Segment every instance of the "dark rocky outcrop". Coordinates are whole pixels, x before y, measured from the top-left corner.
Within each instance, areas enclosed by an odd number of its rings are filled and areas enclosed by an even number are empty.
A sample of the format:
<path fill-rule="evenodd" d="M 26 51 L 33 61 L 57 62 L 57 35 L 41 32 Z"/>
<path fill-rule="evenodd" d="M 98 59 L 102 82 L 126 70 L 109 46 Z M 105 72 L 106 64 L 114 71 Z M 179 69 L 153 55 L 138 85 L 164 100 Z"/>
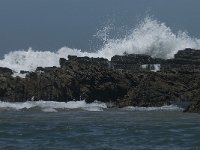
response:
<path fill-rule="evenodd" d="M 194 103 L 186 110 L 189 112 L 198 112 L 199 108 L 200 94 L 200 66 L 198 63 L 199 52 L 191 49 L 185 49 L 187 50 L 180 51 L 176 54 L 174 59 L 166 60 L 153 58 L 147 55 L 136 55 L 136 54 L 120 56 L 114 56 L 110 62 L 106 59 L 102 58 L 95 58 L 83 57 L 69 56 L 67 60 L 63 58 L 60 59 L 60 67 L 38 67 L 35 72 L 28 72 L 22 71 L 22 73 L 26 73 L 26 78 L 12 77 L 12 70 L 5 68 L 0 68 L 0 97 L 1 101 L 7 101 L 11 102 L 33 100 L 60 101 L 85 100 L 89 103 L 96 100 L 104 102 L 113 102 L 117 107 L 134 106 L 161 106 L 165 104 L 169 104 L 185 102 Z M 160 64 L 161 70 L 157 72 L 152 72 L 147 70 L 141 69 L 142 64 L 150 67 L 154 64 Z"/>
<path fill-rule="evenodd" d="M 174 58 L 176 59 L 180 59 L 195 60 L 200 60 L 200 50 L 190 49 L 192 48 L 186 48 L 186 49 L 178 51 L 177 54 L 174 55 Z"/>
<path fill-rule="evenodd" d="M 152 63 L 150 64 L 154 63 L 154 60 L 151 56 L 143 54 L 129 54 L 122 56 L 116 55 L 111 58 L 111 61 L 114 63 L 129 64 L 145 64 Z"/>
<path fill-rule="evenodd" d="M 109 66 L 109 64 L 108 59 L 100 58 L 91 58 L 86 56 L 84 57 L 79 57 L 71 55 L 69 55 L 68 58 L 68 60 L 64 59 L 66 58 L 60 58 L 60 64 L 61 68 L 70 64 L 70 62 L 74 61 L 79 63 L 88 64 L 92 64 L 97 65 L 108 68 Z"/>
<path fill-rule="evenodd" d="M 162 63 L 161 69 L 163 72 L 174 71 L 189 73 L 194 72 L 199 72 L 200 70 L 200 51 L 198 50 L 196 50 L 188 48 L 187 49 L 178 51 L 177 54 L 174 55 L 175 58 L 174 59 L 170 59 L 166 60 Z"/>
<path fill-rule="evenodd" d="M 13 71 L 11 69 L 4 67 L 0 67 L 0 74 L 4 74 L 11 75 L 13 74 Z"/>
<path fill-rule="evenodd" d="M 196 113 L 200 113 L 200 100 L 194 102 L 184 111 L 187 112 Z"/>
<path fill-rule="evenodd" d="M 167 104 L 179 103 L 184 102 L 189 102 L 196 101 L 200 99 L 199 93 L 200 87 L 198 83 L 200 80 L 200 74 L 195 74 L 197 75 L 191 74 L 179 73 L 173 74 L 175 73 L 164 73 L 160 72 L 158 73 L 146 73 L 142 75 L 141 74 L 141 79 L 138 85 L 139 86 L 133 87 L 131 88 L 123 99 L 119 100 L 119 106 L 123 107 L 126 106 L 161 106 Z"/>
<path fill-rule="evenodd" d="M 51 67 L 43 67 L 45 68 L 41 67 L 37 67 L 36 70 L 36 72 L 46 72 L 44 73 L 51 72 L 53 70 L 59 69 L 55 66 Z"/>
<path fill-rule="evenodd" d="M 146 65 L 161 64 L 164 60 L 157 58 L 155 58 L 155 59 L 150 56 L 143 54 L 128 54 L 121 56 L 117 55 L 112 57 L 111 60 L 111 64 L 113 69 L 114 69 L 131 70 L 135 72 L 138 71 L 142 71 L 145 69 L 141 66 L 144 65 Z"/>

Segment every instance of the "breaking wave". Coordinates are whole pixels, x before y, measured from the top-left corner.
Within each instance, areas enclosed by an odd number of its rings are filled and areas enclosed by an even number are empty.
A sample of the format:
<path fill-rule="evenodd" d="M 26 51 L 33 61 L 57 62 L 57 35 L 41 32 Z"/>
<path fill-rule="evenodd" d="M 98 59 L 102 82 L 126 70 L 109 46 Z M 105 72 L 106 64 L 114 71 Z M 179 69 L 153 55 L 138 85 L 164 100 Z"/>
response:
<path fill-rule="evenodd" d="M 153 57 L 168 58 L 172 58 L 175 53 L 179 50 L 186 48 L 191 48 L 200 49 L 200 39 L 195 38 L 191 37 L 185 32 L 180 31 L 177 33 L 173 33 L 171 29 L 166 24 L 159 21 L 150 17 L 146 17 L 146 18 L 142 20 L 139 24 L 129 31 L 129 34 L 122 38 L 114 39 L 105 38 L 104 34 L 107 35 L 108 30 L 103 30 L 103 33 L 97 32 L 98 36 L 100 34 L 104 41 L 103 46 L 94 52 L 91 53 L 87 52 L 83 52 L 79 49 L 72 49 L 67 47 L 63 47 L 55 52 L 45 51 L 38 51 L 31 48 L 27 50 L 20 50 L 11 52 L 5 55 L 4 59 L 0 60 L 0 67 L 6 67 L 10 68 L 16 72 L 20 73 L 20 70 L 30 71 L 34 71 L 38 66 L 44 67 L 59 66 L 59 58 L 62 57 L 67 58 L 68 55 L 86 56 L 93 57 L 103 57 L 109 59 L 115 55 L 122 55 L 124 52 L 129 53 L 144 54 L 148 54 Z"/>
<path fill-rule="evenodd" d="M 64 102 L 46 101 L 36 101 L 18 102 L 12 102 L 14 103 L 8 102 L 1 102 L 0 100 L 0 109 L 3 110 L 26 110 L 34 110 L 34 109 L 38 110 L 38 109 L 45 112 L 56 112 L 59 110 L 65 110 L 80 109 L 90 111 L 102 111 L 107 108 L 106 104 L 101 102 L 96 101 L 92 103 L 88 104 L 84 101 L 74 101 Z"/>

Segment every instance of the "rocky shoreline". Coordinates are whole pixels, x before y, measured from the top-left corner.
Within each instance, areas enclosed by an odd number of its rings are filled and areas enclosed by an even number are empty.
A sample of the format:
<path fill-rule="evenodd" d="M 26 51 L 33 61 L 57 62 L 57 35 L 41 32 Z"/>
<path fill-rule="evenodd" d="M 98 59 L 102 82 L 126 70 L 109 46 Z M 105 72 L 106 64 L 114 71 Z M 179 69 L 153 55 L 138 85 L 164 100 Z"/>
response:
<path fill-rule="evenodd" d="M 60 57 L 60 67 L 48 67 L 46 68 L 38 67 L 35 72 L 31 72 L 21 71 L 22 74 L 26 74 L 26 78 L 17 77 L 13 77 L 13 71 L 8 68 L 0 68 L 0 100 L 10 102 L 36 101 L 40 100 L 49 101 L 61 101 L 84 100 L 89 103 L 93 102 L 96 100 L 108 103 L 112 103 L 114 107 L 137 106 L 149 107 L 150 106 L 160 106 L 181 103 L 192 103 L 185 111 L 188 112 L 196 112 L 200 113 L 200 51 L 192 49 L 179 50 L 173 59 L 166 60 L 157 58 L 153 58 L 147 55 L 131 54 L 125 54 L 122 56 L 115 56 L 109 61 L 103 58 L 92 58 L 86 57 L 68 56 L 68 60 Z"/>

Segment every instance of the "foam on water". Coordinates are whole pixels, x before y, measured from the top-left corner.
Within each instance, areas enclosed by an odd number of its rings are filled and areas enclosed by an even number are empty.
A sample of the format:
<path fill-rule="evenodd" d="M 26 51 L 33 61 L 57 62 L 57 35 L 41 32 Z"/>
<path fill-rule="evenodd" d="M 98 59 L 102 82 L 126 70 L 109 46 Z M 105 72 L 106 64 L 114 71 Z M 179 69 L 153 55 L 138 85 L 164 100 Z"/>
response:
<path fill-rule="evenodd" d="M 46 101 L 35 101 L 17 102 L 4 102 L 0 101 L 0 110 L 21 110 L 28 109 L 26 110 L 38 109 L 44 112 L 56 112 L 59 110 L 67 110 L 80 109 L 88 111 L 102 111 L 108 108 L 106 104 L 102 102 L 96 101 L 92 103 L 87 103 L 83 100 L 84 101 L 74 101 L 64 102 Z M 183 111 L 184 109 L 179 107 L 175 105 L 165 105 L 167 106 L 157 107 L 136 107 L 130 106 L 122 108 L 122 110 L 131 111 Z"/>
<path fill-rule="evenodd" d="M 45 51 L 40 51 L 34 50 L 30 48 L 27 50 L 20 50 L 11 52 L 5 55 L 4 59 L 0 60 L 0 67 L 7 67 L 12 69 L 18 73 L 22 70 L 29 71 L 33 71 L 39 66 L 44 67 L 59 66 L 59 58 L 67 58 L 68 55 L 86 56 L 93 57 L 102 57 L 106 58 L 111 59 L 112 56 L 117 55 L 121 55 L 125 52 L 131 54 L 131 53 L 144 54 L 148 54 L 154 57 L 167 58 L 171 58 L 179 50 L 186 48 L 191 48 L 200 49 L 200 39 L 190 37 L 186 32 L 179 31 L 178 33 L 173 33 L 170 28 L 163 23 L 157 20 L 150 17 L 146 17 L 146 18 L 142 20 L 139 24 L 130 31 L 128 35 L 123 38 L 113 39 L 109 39 L 103 35 L 102 37 L 105 42 L 101 48 L 92 53 L 87 52 L 83 52 L 79 49 L 72 49 L 67 47 L 63 47 L 55 52 Z M 105 30 L 106 33 L 110 30 Z M 99 32 L 96 33 L 99 34 Z M 107 35 L 107 33 L 104 34 Z"/>
<path fill-rule="evenodd" d="M 69 109 L 81 109 L 89 111 L 102 111 L 107 108 L 106 104 L 101 102 L 96 101 L 92 103 L 88 104 L 84 101 L 74 101 L 64 102 L 46 101 L 36 101 L 18 102 L 13 102 L 15 103 L 8 102 L 4 102 L 0 101 L 0 109 L 11 109 L 16 110 L 29 109 L 38 108 L 45 112 L 57 112 L 58 109 L 64 109 L 62 110 Z"/>
<path fill-rule="evenodd" d="M 157 107 L 136 107 L 130 106 L 123 108 L 124 110 L 129 111 L 183 111 L 184 109 L 179 107 L 175 105 L 165 105 L 167 106 Z"/>

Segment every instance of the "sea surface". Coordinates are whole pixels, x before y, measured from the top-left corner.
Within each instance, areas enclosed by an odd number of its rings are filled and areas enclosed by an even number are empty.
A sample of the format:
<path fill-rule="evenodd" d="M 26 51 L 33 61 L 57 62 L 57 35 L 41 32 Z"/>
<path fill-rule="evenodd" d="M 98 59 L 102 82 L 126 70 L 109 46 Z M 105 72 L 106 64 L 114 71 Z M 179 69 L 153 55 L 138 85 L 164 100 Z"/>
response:
<path fill-rule="evenodd" d="M 200 114 L 183 113 L 181 108 L 174 106 L 170 106 L 142 108 L 138 107 L 116 108 L 105 108 L 101 102 L 91 105 L 83 105 L 84 103 L 77 102 L 71 103 L 67 103 L 65 108 L 57 107 L 54 102 L 54 108 L 47 104 L 48 108 L 44 108 L 41 104 L 41 102 L 33 107 L 28 107 L 34 102 L 21 103 L 21 108 L 18 107 L 19 103 L 9 103 L 10 105 L 0 102 L 0 150 L 14 150 L 18 149 L 23 150 L 45 150 L 50 149 L 54 150 L 79 149 L 97 149 L 101 150 L 106 149 L 120 150 L 137 149 L 157 150 L 161 149 L 172 150 L 188 150 L 192 149 L 196 150 L 200 149 Z"/>

